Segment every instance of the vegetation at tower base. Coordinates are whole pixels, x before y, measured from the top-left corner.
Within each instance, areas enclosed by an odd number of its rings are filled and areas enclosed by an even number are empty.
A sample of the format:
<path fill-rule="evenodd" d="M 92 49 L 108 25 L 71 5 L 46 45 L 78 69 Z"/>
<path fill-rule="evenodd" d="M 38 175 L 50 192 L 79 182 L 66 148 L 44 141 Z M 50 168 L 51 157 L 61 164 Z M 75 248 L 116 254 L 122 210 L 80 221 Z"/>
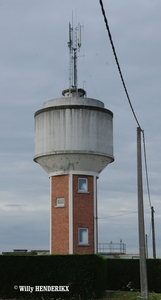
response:
<path fill-rule="evenodd" d="M 129 290 L 127 286 L 130 281 L 132 284 L 132 289 L 135 290 L 140 290 L 140 276 L 139 259 L 107 259 L 106 262 L 107 273 L 106 290 Z M 150 292 L 161 293 L 161 259 L 147 259 L 147 267 L 148 285 L 148 289 Z"/>
<path fill-rule="evenodd" d="M 5 299 L 51 299 L 78 299 L 84 300 L 97 298 L 97 299 L 101 298 L 106 290 L 128 290 L 127 286 L 129 282 L 132 282 L 134 290 L 140 290 L 139 259 L 106 259 L 101 256 L 92 254 L 86 255 L 57 255 L 35 256 L 21 256 L 13 255 L 9 256 L 0 255 L 0 298 Z M 148 283 L 149 291 L 157 293 L 161 292 L 161 259 L 147 259 Z M 41 291 L 30 291 L 28 287 L 36 287 L 38 286 L 44 287 L 59 286 L 69 286 L 69 291 L 62 291 L 60 292 L 47 290 Z M 25 287 L 26 290 L 20 292 L 20 287 Z"/>
<path fill-rule="evenodd" d="M 98 255 L 91 254 L 87 255 L 81 255 L 57 255 L 35 256 L 28 256 L 0 255 L 0 268 L 1 272 L 0 279 L 0 296 L 4 299 L 12 298 L 17 299 L 61 299 L 71 299 L 73 295 L 79 295 L 81 300 L 100 298 L 103 296 L 105 290 L 106 280 L 106 259 Z M 49 291 L 37 290 L 36 292 L 34 288 L 39 286 L 44 287 L 58 286 L 69 287 L 69 291 L 58 291 Z M 31 293 L 30 287 L 34 287 L 33 291 Z"/>

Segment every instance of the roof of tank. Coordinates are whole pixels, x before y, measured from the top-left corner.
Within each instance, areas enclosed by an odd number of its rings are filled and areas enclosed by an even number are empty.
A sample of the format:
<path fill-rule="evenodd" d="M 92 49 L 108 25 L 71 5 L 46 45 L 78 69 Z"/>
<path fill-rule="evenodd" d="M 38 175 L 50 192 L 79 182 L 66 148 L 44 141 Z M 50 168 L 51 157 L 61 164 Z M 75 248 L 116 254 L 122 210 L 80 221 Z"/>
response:
<path fill-rule="evenodd" d="M 76 105 L 80 105 L 93 106 L 97 107 L 104 108 L 104 103 L 102 101 L 90 98 L 82 97 L 78 97 L 74 96 L 76 97 L 64 97 L 52 99 L 47 101 L 43 103 L 43 108 L 45 108 L 55 106 Z"/>

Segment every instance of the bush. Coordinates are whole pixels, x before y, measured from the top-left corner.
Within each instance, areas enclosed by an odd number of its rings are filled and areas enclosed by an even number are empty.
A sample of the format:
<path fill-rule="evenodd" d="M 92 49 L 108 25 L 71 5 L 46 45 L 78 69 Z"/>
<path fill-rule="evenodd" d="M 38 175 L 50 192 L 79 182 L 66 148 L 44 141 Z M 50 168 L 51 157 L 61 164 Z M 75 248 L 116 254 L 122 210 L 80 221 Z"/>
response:
<path fill-rule="evenodd" d="M 70 299 L 74 295 L 80 295 L 81 299 L 85 299 L 97 297 L 97 298 L 102 297 L 105 290 L 106 261 L 103 257 L 92 254 L 90 255 L 64 255 L 30 256 L 0 256 L 0 268 L 1 272 L 0 291 L 0 296 L 5 298 L 14 297 L 22 297 L 27 299 L 31 299 L 45 297 L 47 300 L 50 297 Z M 69 286 L 69 292 L 39 291 L 35 291 L 35 286 Z M 19 286 L 34 287 L 33 293 L 28 287 L 26 291 L 20 291 Z"/>
<path fill-rule="evenodd" d="M 107 264 L 106 263 L 107 271 L 107 280 L 106 289 L 109 290 L 126 290 L 127 284 L 131 281 L 135 290 L 140 290 L 140 274 L 139 259 L 108 259 L 106 260 Z M 148 259 L 147 262 L 147 267 L 148 287 L 149 291 L 157 293 L 161 293 L 161 260 L 159 259 Z"/>

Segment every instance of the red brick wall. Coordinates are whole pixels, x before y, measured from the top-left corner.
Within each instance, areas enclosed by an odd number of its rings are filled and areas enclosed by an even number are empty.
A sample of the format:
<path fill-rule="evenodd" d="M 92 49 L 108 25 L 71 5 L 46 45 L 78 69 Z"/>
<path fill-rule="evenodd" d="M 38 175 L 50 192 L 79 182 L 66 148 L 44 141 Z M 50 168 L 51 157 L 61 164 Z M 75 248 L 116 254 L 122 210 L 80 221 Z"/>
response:
<path fill-rule="evenodd" d="M 73 175 L 73 253 L 94 253 L 94 191 L 93 180 L 93 176 L 91 176 Z M 78 228 L 88 228 L 88 242 L 90 246 L 78 246 Z M 88 192 L 90 193 L 78 193 L 78 178 L 87 178 L 88 180 Z"/>
<path fill-rule="evenodd" d="M 68 206 L 68 175 L 62 175 L 60 176 L 53 176 L 52 179 L 52 223 L 52 239 L 51 237 L 52 253 L 55 254 L 68 254 L 69 252 L 69 219 L 68 221 L 69 216 L 68 211 L 69 211 Z M 65 200 L 65 207 L 55 207 L 56 203 L 56 198 L 64 198 Z"/>

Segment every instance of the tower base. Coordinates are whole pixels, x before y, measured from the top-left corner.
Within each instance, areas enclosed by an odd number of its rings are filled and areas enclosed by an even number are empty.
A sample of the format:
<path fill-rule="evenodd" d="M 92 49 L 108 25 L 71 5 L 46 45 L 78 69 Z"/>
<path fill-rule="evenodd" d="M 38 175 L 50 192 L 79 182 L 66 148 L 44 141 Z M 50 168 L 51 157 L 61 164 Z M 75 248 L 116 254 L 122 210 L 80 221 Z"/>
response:
<path fill-rule="evenodd" d="M 50 176 L 51 192 L 51 245 L 50 250 L 51 254 L 74 254 L 78 253 L 82 254 L 89 253 L 97 253 L 97 187 L 97 182 L 98 174 L 86 173 L 80 172 L 71 172 L 67 174 Z"/>

